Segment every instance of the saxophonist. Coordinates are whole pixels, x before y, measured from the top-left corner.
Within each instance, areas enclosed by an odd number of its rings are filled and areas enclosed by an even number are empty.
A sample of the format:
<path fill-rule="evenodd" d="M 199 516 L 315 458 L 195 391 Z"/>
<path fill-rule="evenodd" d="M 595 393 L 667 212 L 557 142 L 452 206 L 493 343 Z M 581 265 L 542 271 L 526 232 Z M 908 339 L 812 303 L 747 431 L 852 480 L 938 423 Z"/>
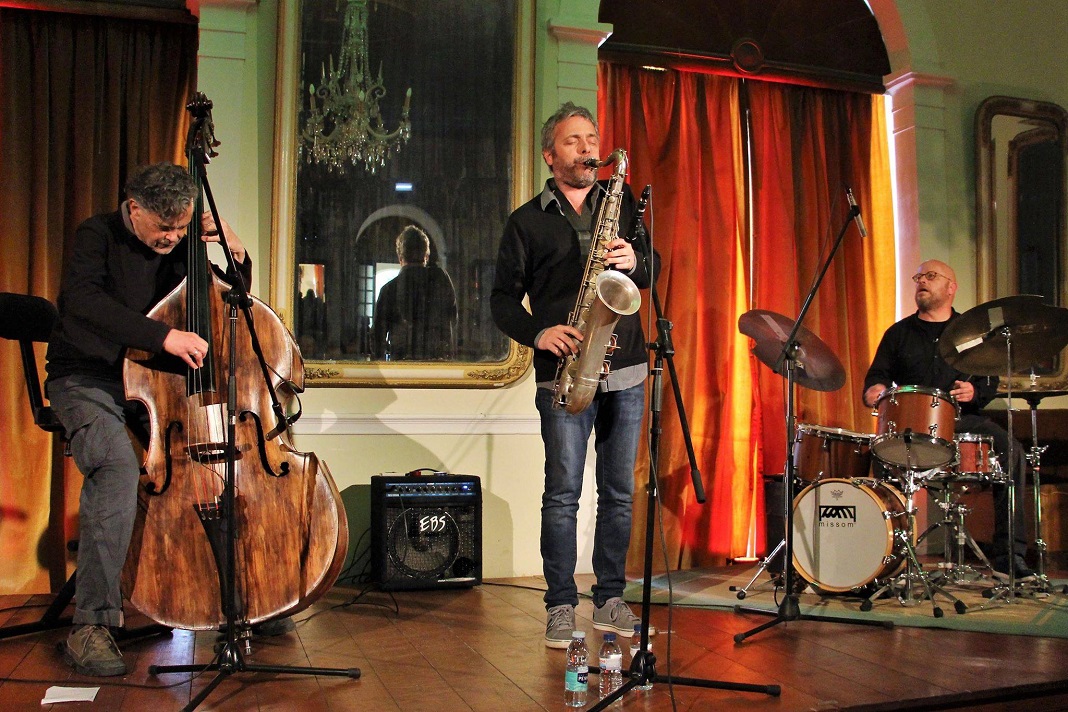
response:
<path fill-rule="evenodd" d="M 569 324 L 569 314 L 579 292 L 593 237 L 598 204 L 606 195 L 606 183 L 595 180 L 600 148 L 597 121 L 589 109 L 567 102 L 548 118 L 541 130 L 542 155 L 552 174 L 541 193 L 509 215 L 500 244 L 491 304 L 495 325 L 517 342 L 533 347 L 537 389 L 535 403 L 539 412 L 545 453 L 545 477 L 541 511 L 541 551 L 547 588 L 544 598 L 547 614 L 545 646 L 566 649 L 574 629 L 578 592 L 574 577 L 577 555 L 577 514 L 590 432 L 595 432 L 597 509 L 593 557 L 593 619 L 595 628 L 629 637 L 640 620 L 622 599 L 630 534 L 635 461 L 643 417 L 648 360 L 640 313 L 621 317 L 615 328 L 619 347 L 609 356 L 611 371 L 586 409 L 575 414 L 554 406 L 553 382 L 560 359 L 579 352 L 584 333 Z M 639 287 L 648 287 L 651 279 L 635 246 L 618 236 L 608 242 L 604 267 L 621 271 Z M 627 231 L 635 213 L 635 201 L 629 186 L 623 185 L 618 225 Z M 529 297 L 530 313 L 523 307 L 524 296 Z"/>

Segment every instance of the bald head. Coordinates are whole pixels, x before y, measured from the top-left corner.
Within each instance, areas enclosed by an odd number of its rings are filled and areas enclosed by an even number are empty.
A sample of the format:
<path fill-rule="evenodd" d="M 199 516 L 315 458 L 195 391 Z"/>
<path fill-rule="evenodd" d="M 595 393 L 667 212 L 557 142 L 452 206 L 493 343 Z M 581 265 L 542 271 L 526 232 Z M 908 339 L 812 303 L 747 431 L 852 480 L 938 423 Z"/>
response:
<path fill-rule="evenodd" d="M 944 321 L 952 314 L 952 304 L 957 288 L 955 272 L 948 264 L 938 260 L 928 260 L 921 264 L 913 277 L 915 284 L 915 299 L 921 318 L 933 321 Z"/>

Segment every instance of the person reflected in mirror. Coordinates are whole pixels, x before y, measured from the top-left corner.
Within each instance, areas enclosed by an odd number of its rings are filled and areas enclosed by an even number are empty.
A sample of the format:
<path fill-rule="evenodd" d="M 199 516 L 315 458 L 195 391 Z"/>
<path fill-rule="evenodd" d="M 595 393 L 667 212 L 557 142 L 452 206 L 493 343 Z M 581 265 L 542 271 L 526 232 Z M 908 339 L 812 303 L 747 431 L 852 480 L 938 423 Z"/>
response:
<path fill-rule="evenodd" d="M 1014 564 L 1016 581 L 1033 580 L 1034 574 L 1023 559 L 1027 549 L 1022 500 L 1025 472 L 1022 445 L 1014 440 L 1014 461 L 1010 467 L 1008 461 L 1009 437 L 1008 432 L 980 411 L 996 397 L 998 377 L 979 377 L 960 373 L 939 355 L 939 340 L 946 327 L 961 315 L 952 306 L 958 287 L 954 270 L 943 261 L 929 260 L 922 263 L 914 275 L 916 312 L 890 326 L 882 337 L 864 381 L 863 403 L 874 409 L 892 386 L 915 386 L 937 389 L 952 396 L 960 408 L 960 417 L 955 426 L 956 436 L 964 433 L 991 436 L 1003 472 L 1011 473 L 1016 483 L 1013 555 L 1010 562 L 1008 533 L 1009 511 L 1008 488 L 1001 484 L 993 485 L 995 523 L 992 567 L 997 578 L 1007 578 L 1008 566 Z"/>
<path fill-rule="evenodd" d="M 373 321 L 374 353 L 377 358 L 391 360 L 448 360 L 455 357 L 455 338 L 457 319 L 457 301 L 453 284 L 447 273 L 439 265 L 429 265 L 430 241 L 426 233 L 417 226 L 409 225 L 402 230 L 396 239 L 396 253 L 401 266 L 400 273 L 382 287 L 375 307 Z"/>
<path fill-rule="evenodd" d="M 648 356 L 640 314 L 624 315 L 615 325 L 618 347 L 610 356 L 611 370 L 588 407 L 575 414 L 554 406 L 554 380 L 560 358 L 579 353 L 584 334 L 568 318 L 579 294 L 595 233 L 597 209 L 607 194 L 607 183 L 596 181 L 597 170 L 588 163 L 599 158 L 600 146 L 596 118 L 588 109 L 567 102 L 544 123 L 541 136 L 543 157 L 552 174 L 541 192 L 509 216 L 500 244 L 491 299 L 491 313 L 497 326 L 512 339 L 534 349 L 536 396 L 545 454 L 544 485 L 541 508 L 541 552 L 547 589 L 544 599 L 547 615 L 544 643 L 549 648 L 567 649 L 576 626 L 577 586 L 574 578 L 577 562 L 577 518 L 589 439 L 595 432 L 597 504 L 592 561 L 596 582 L 593 587 L 593 627 L 629 638 L 640 620 L 623 600 L 626 557 L 630 541 L 635 459 L 642 431 Z M 637 207 L 630 186 L 623 184 L 616 234 L 608 240 L 604 267 L 625 273 L 641 289 L 652 283 L 641 253 L 617 231 L 629 229 Z M 524 306 L 524 298 L 529 299 L 530 312 Z"/>
<path fill-rule="evenodd" d="M 127 347 L 176 357 L 192 370 L 202 367 L 210 344 L 197 333 L 177 328 L 147 315 L 149 311 L 187 276 L 187 249 L 178 249 L 192 220 L 199 220 L 203 242 L 219 242 L 222 228 L 236 263 L 236 272 L 216 270 L 232 285 L 239 278 L 250 286 L 253 266 L 240 240 L 225 221 L 217 227 L 210 214 L 194 215 L 198 186 L 187 169 L 170 163 L 158 163 L 134 170 L 125 186 L 126 198 L 115 211 L 91 217 L 77 227 L 70 254 L 65 261 L 58 299 L 59 319 L 48 344 L 45 388 L 53 410 L 65 430 L 74 461 L 83 475 L 80 503 L 80 532 L 74 624 L 65 645 L 65 656 L 79 674 L 96 676 L 125 675 L 127 667 L 109 629 L 124 625 L 120 580 L 137 513 L 141 461 L 126 431 L 143 425 L 144 411 L 125 398 L 123 367 Z"/>

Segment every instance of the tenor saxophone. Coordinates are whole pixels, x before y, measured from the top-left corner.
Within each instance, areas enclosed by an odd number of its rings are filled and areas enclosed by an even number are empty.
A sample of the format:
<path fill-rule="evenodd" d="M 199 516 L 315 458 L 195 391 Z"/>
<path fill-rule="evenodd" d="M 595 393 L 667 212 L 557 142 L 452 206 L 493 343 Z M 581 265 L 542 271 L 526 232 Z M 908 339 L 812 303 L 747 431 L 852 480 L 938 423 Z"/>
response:
<path fill-rule="evenodd" d="M 561 408 L 572 414 L 580 413 L 588 407 L 596 393 L 600 382 L 609 375 L 610 367 L 605 356 L 616 348 L 615 327 L 621 316 L 632 314 L 639 309 L 641 302 L 639 290 L 631 279 L 619 271 L 606 270 L 605 262 L 609 244 L 617 235 L 623 188 L 628 166 L 627 153 L 621 148 L 612 152 L 606 160 L 595 163 L 598 167 L 615 164 L 606 195 L 600 204 L 589 254 L 574 310 L 570 313 L 568 324 L 582 332 L 583 338 L 578 354 L 561 358 L 553 384 L 554 407 Z"/>

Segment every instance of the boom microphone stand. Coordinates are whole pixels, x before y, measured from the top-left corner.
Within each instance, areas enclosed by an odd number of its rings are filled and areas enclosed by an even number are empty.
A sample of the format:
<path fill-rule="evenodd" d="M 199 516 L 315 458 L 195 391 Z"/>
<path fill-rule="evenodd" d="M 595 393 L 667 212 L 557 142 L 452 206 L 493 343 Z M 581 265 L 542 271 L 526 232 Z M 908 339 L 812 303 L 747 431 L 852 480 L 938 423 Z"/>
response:
<path fill-rule="evenodd" d="M 190 712 L 200 705 L 224 679 L 237 672 L 257 672 L 336 676 L 359 678 L 362 672 L 357 668 L 342 669 L 250 664 L 245 661 L 238 643 L 237 629 L 241 615 L 237 587 L 236 554 L 237 520 L 236 511 L 235 462 L 236 423 L 237 419 L 236 336 L 238 308 L 244 310 L 254 349 L 262 363 L 263 358 L 253 324 L 251 311 L 252 301 L 241 278 L 235 280 L 226 298 L 229 308 L 229 355 L 227 413 L 227 441 L 225 449 L 225 477 L 223 493 L 217 506 L 195 505 L 208 534 L 219 570 L 221 607 L 226 620 L 226 638 L 215 662 L 206 665 L 151 665 L 148 670 L 149 674 L 214 671 L 218 673 L 182 710 Z M 210 123 L 211 102 L 201 94 L 188 107 L 195 115 L 190 131 L 189 145 L 201 149 L 189 151 L 197 180 L 201 184 L 219 233 L 220 242 L 231 270 L 236 274 L 236 263 L 227 243 L 221 220 L 206 176 L 204 152 L 211 143 L 203 138 L 208 135 L 204 122 Z M 281 410 L 268 378 L 268 384 L 279 420 L 277 427 L 280 431 L 290 424 Z"/>
<path fill-rule="evenodd" d="M 648 185 L 642 194 L 631 233 L 634 240 L 640 240 L 643 261 L 650 278 L 650 290 L 656 314 L 657 341 L 647 345 L 655 354 L 654 367 L 651 372 L 653 380 L 650 397 L 650 431 L 648 497 L 647 501 L 640 646 L 631 663 L 628 678 L 621 687 L 592 707 L 591 711 L 603 709 L 634 687 L 652 682 L 657 682 L 704 688 L 761 693 L 773 696 L 780 696 L 780 685 L 762 685 L 660 675 L 655 670 L 656 657 L 649 649 L 649 636 L 654 520 L 656 512 L 657 484 L 657 469 L 660 435 L 663 366 L 666 359 L 691 468 L 691 477 L 697 503 L 705 504 L 705 495 L 693 448 L 684 405 L 679 387 L 673 359 L 674 349 L 670 336 L 672 323 L 665 318 L 656 287 L 653 254 L 642 216 L 652 187 Z M 590 665 L 590 671 L 600 674 L 600 668 Z"/>
<path fill-rule="evenodd" d="M 783 588 L 783 598 L 774 619 L 752 629 L 735 635 L 734 643 L 741 643 L 748 638 L 777 624 L 801 620 L 815 620 L 887 627 L 885 622 L 808 616 L 800 614 L 798 595 L 794 584 L 793 555 L 793 510 L 795 466 L 791 451 L 796 422 L 795 398 L 796 370 L 799 365 L 803 368 L 803 351 L 798 337 L 805 317 L 851 222 L 856 221 L 862 236 L 866 235 L 859 209 L 849 188 L 846 188 L 850 210 L 830 252 L 809 292 L 791 331 L 784 341 L 775 361 L 769 364 L 774 372 L 782 374 L 784 370 L 787 381 L 787 393 L 786 462 L 784 470 L 784 515 Z M 819 390 L 836 390 L 844 384 L 844 370 L 840 379 L 826 379 L 837 381 Z M 767 614 L 764 610 L 736 606 L 734 611 Z M 740 329 L 745 318 L 754 312 L 750 312 L 740 318 Z"/>

